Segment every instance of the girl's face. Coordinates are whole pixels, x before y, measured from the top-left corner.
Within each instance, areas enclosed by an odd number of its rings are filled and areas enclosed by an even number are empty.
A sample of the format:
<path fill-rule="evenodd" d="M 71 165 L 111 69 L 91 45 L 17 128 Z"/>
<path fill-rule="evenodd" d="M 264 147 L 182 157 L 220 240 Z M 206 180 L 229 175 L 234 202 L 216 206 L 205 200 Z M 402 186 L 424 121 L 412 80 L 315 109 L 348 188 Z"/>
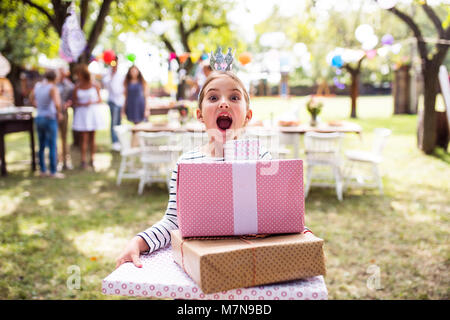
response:
<path fill-rule="evenodd" d="M 222 76 L 211 81 L 204 90 L 205 94 L 201 104 L 201 109 L 197 109 L 197 118 L 204 123 L 207 131 L 213 130 L 220 133 L 224 137 L 231 133 L 233 139 L 237 136 L 241 130 L 252 117 L 252 111 L 247 106 L 243 90 L 235 81 L 227 76 Z"/>
<path fill-rule="evenodd" d="M 137 68 L 133 67 L 130 71 L 130 75 L 132 79 L 137 79 L 139 74 L 139 70 Z"/>

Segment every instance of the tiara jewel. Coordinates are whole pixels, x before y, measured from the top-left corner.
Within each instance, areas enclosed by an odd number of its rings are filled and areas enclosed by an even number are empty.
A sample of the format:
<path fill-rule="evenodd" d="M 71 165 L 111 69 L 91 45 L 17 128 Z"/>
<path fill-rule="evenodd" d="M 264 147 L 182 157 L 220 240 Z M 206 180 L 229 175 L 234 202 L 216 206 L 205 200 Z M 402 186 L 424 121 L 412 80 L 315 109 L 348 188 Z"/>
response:
<path fill-rule="evenodd" d="M 218 47 L 215 56 L 211 50 L 210 59 L 210 65 L 213 70 L 220 71 L 228 71 L 232 69 L 232 65 L 234 53 L 232 53 L 232 48 L 228 48 L 228 51 L 225 57 L 223 56 L 222 49 L 221 47 Z"/>

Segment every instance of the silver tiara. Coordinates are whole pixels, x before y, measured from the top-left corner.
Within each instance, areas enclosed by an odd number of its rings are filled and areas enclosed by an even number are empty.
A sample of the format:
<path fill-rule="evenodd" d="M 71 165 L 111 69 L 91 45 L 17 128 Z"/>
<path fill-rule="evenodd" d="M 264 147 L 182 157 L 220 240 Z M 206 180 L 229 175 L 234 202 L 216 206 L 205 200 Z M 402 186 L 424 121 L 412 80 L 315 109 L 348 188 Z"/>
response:
<path fill-rule="evenodd" d="M 223 56 L 221 47 L 218 47 L 215 56 L 211 50 L 210 59 L 210 65 L 213 70 L 218 71 L 228 71 L 232 69 L 232 64 L 234 56 L 234 53 L 232 53 L 232 48 L 228 48 L 228 53 L 224 56 Z"/>

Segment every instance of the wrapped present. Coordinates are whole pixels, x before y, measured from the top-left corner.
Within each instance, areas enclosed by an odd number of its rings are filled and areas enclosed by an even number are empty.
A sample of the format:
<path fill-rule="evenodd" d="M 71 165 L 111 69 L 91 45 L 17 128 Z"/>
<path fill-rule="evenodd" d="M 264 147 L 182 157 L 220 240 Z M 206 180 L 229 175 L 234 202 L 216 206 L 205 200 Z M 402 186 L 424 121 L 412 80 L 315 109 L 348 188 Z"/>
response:
<path fill-rule="evenodd" d="M 245 287 L 252 287 L 260 285 L 305 278 L 326 274 L 325 261 L 323 250 L 323 240 L 315 236 L 309 231 L 304 233 L 280 235 L 271 235 L 260 238 L 252 238 L 243 236 L 235 237 L 210 237 L 213 239 L 182 238 L 179 230 L 171 230 L 173 254 L 174 259 L 197 284 L 205 294 Z"/>
<path fill-rule="evenodd" d="M 234 161 L 193 163 L 183 162 L 178 163 L 177 196 L 177 212 L 179 228 L 183 237 L 200 236 L 211 236 L 257 234 L 292 233 L 303 232 L 304 226 L 303 160 L 284 160 L 252 161 Z"/>
<path fill-rule="evenodd" d="M 224 145 L 224 155 L 225 161 L 242 160 L 258 160 L 259 156 L 259 140 L 255 139 L 242 139 L 240 140 L 233 140 L 227 141 Z"/>

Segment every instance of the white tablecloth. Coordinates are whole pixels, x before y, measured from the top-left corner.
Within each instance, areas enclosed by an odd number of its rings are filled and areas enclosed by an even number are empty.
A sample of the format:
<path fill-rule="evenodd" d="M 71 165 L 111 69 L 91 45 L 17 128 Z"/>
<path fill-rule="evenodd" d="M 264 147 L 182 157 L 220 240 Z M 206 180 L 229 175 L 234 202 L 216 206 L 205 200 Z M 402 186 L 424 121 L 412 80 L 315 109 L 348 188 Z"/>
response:
<path fill-rule="evenodd" d="M 141 256 L 143 268 L 137 268 L 131 263 L 123 264 L 104 279 L 102 283 L 102 292 L 107 295 L 113 295 L 179 299 L 236 300 L 324 300 L 328 297 L 327 289 L 322 275 L 305 279 L 274 284 L 255 287 L 236 289 L 209 294 L 204 294 L 191 278 L 187 275 L 181 267 L 173 261 L 171 246 L 157 251 L 148 256 Z"/>

